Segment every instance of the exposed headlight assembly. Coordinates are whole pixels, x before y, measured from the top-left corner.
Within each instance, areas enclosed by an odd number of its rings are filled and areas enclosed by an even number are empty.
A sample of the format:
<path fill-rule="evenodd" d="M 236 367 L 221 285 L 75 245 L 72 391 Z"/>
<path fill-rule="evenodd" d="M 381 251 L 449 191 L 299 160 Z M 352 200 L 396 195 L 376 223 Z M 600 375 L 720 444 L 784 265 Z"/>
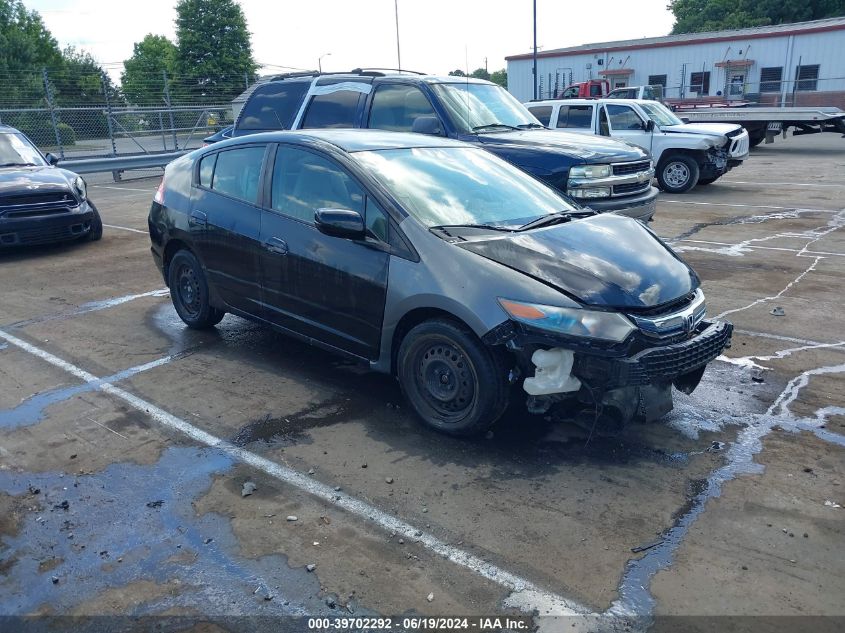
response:
<path fill-rule="evenodd" d="M 609 187 L 585 187 L 583 188 L 570 188 L 567 192 L 571 197 L 579 199 L 592 198 L 599 198 L 608 197 L 611 195 L 611 191 Z"/>
<path fill-rule="evenodd" d="M 578 165 L 580 166 L 575 166 L 570 169 L 570 177 L 575 178 L 596 179 L 609 177 L 612 173 L 612 169 L 610 165 Z"/>
<path fill-rule="evenodd" d="M 568 335 L 593 338 L 616 342 L 624 341 L 629 335 L 637 329 L 624 315 L 613 312 L 604 312 L 575 308 L 567 308 L 520 302 L 499 297 L 498 302 L 512 319 L 538 328 Z"/>
<path fill-rule="evenodd" d="M 87 200 L 87 186 L 84 180 L 80 176 L 76 176 L 73 180 L 72 184 L 74 189 L 79 196 L 83 200 Z"/>

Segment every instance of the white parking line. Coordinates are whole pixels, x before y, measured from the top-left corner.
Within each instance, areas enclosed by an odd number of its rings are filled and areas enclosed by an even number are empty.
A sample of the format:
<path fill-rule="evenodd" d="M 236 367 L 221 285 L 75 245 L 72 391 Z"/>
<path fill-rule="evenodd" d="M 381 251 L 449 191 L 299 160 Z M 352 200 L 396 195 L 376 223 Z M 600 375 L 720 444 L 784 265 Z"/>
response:
<path fill-rule="evenodd" d="M 822 251 L 814 251 L 781 247 L 755 246 L 746 246 L 750 249 L 780 251 L 796 253 L 800 252 L 812 256 L 816 255 L 825 256 L 836 256 L 845 257 L 845 253 L 830 252 Z M 736 244 L 723 242 L 703 240 L 684 239 L 678 241 L 684 242 L 715 245 L 718 246 L 733 246 Z"/>
<path fill-rule="evenodd" d="M 787 207 L 767 205 L 756 205 L 732 203 L 719 203 L 681 200 L 674 200 L 659 198 L 658 203 L 680 204 L 689 205 L 716 206 L 744 208 L 755 208 L 766 209 L 785 210 L 792 211 L 797 210 L 797 207 Z M 839 209 L 813 209 L 801 208 L 802 211 L 822 213 L 837 213 Z"/>
<path fill-rule="evenodd" d="M 118 226 L 120 225 L 103 224 L 104 227 L 108 228 L 121 230 L 138 233 L 148 235 L 148 231 L 128 227 Z"/>
<path fill-rule="evenodd" d="M 125 187 L 121 187 L 100 185 L 89 185 L 93 188 L 109 189 L 111 190 L 126 191 L 141 192 L 151 194 L 155 193 L 156 188 L 146 189 L 142 189 Z"/>
<path fill-rule="evenodd" d="M 163 426 L 177 431 L 196 441 L 219 450 L 244 463 L 248 464 L 280 481 L 298 488 L 327 503 L 343 509 L 388 531 L 417 542 L 447 560 L 507 589 L 530 599 L 526 601 L 514 600 L 513 595 L 507 599 L 528 611 L 541 607 L 547 614 L 550 608 L 555 615 L 584 615 L 592 613 L 589 609 L 563 597 L 544 590 L 525 579 L 485 561 L 474 555 L 451 545 L 434 536 L 355 497 L 335 490 L 329 486 L 295 470 L 233 445 L 171 414 L 151 403 L 95 376 L 77 366 L 0 329 L 0 339 L 57 367 L 86 382 L 98 383 L 97 388 L 123 401 Z"/>
<path fill-rule="evenodd" d="M 757 181 L 753 182 L 749 181 L 737 181 L 721 179 L 720 178 L 719 183 L 733 184 L 756 185 L 768 186 L 772 185 L 779 186 L 794 186 L 817 187 L 845 187 L 845 184 L 815 183 L 805 183 L 783 182 L 767 182 Z"/>

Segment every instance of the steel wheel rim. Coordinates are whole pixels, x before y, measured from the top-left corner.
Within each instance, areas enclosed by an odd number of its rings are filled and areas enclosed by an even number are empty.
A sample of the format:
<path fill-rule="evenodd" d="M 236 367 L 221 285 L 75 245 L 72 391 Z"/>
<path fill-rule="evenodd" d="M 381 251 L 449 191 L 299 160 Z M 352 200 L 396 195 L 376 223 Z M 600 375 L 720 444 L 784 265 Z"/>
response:
<path fill-rule="evenodd" d="M 675 162 L 669 163 L 664 170 L 664 179 L 671 187 L 682 187 L 687 183 L 690 177 L 690 171 L 687 165 L 676 160 Z"/>
<path fill-rule="evenodd" d="M 474 404 L 476 397 L 475 375 L 467 358 L 459 348 L 449 342 L 427 342 L 420 348 L 416 356 L 414 377 L 418 391 L 428 406 L 446 422 L 453 422 L 462 419 Z"/>
<path fill-rule="evenodd" d="M 196 317 L 200 311 L 200 288 L 199 281 L 192 267 L 187 265 L 181 265 L 177 272 L 176 294 L 183 309 L 190 317 Z"/>

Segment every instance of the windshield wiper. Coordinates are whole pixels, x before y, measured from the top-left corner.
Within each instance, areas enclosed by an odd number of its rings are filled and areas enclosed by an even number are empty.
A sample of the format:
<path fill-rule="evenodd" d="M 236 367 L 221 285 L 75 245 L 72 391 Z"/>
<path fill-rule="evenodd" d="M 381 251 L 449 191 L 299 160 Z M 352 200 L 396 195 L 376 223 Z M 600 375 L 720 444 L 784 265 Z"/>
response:
<path fill-rule="evenodd" d="M 23 163 L 21 162 L 9 162 L 0 164 L 0 168 L 5 167 L 9 167 L 38 166 L 36 163 L 28 162 Z"/>
<path fill-rule="evenodd" d="M 548 214 L 535 219 L 519 227 L 518 231 L 523 231 L 543 226 L 572 221 L 572 212 L 556 212 L 554 213 Z"/>
<path fill-rule="evenodd" d="M 476 132 L 488 129 L 502 128 L 510 130 L 518 130 L 521 128 L 514 126 L 498 122 L 496 123 L 492 123 L 474 126 L 472 129 L 472 132 Z"/>
<path fill-rule="evenodd" d="M 521 124 L 517 126 L 518 128 L 523 129 L 532 129 L 536 128 L 540 129 L 544 129 L 547 127 L 543 125 L 538 123 L 524 123 L 526 124 Z"/>
<path fill-rule="evenodd" d="M 512 229 L 500 226 L 485 224 L 449 224 L 447 225 L 436 225 L 429 227 L 432 230 L 440 230 L 448 233 L 448 229 L 457 228 L 477 228 L 481 229 L 505 232 L 512 232 Z"/>

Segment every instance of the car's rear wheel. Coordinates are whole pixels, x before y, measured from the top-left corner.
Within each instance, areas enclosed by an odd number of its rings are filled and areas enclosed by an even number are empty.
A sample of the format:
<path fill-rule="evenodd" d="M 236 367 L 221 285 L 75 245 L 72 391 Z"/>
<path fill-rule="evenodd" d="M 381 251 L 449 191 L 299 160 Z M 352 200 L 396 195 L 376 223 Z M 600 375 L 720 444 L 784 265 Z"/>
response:
<path fill-rule="evenodd" d="M 483 344 L 470 330 L 456 322 L 444 318 L 422 322 L 409 331 L 402 341 L 398 354 L 398 376 L 403 392 L 410 405 L 426 424 L 439 431 L 456 436 L 466 436 L 479 433 L 487 429 L 501 416 L 508 404 L 509 388 L 505 363 L 497 353 Z"/>
<path fill-rule="evenodd" d="M 185 324 L 194 329 L 203 329 L 211 327 L 220 322 L 226 313 L 210 305 L 208 287 L 203 270 L 195 256 L 189 251 L 184 249 L 177 252 L 170 261 L 168 268 L 168 283 L 173 304 L 179 316 Z"/>
<path fill-rule="evenodd" d="M 683 193 L 693 188 L 699 180 L 699 166 L 693 158 L 682 154 L 672 154 L 661 161 L 656 174 L 660 188 L 669 193 Z"/>

